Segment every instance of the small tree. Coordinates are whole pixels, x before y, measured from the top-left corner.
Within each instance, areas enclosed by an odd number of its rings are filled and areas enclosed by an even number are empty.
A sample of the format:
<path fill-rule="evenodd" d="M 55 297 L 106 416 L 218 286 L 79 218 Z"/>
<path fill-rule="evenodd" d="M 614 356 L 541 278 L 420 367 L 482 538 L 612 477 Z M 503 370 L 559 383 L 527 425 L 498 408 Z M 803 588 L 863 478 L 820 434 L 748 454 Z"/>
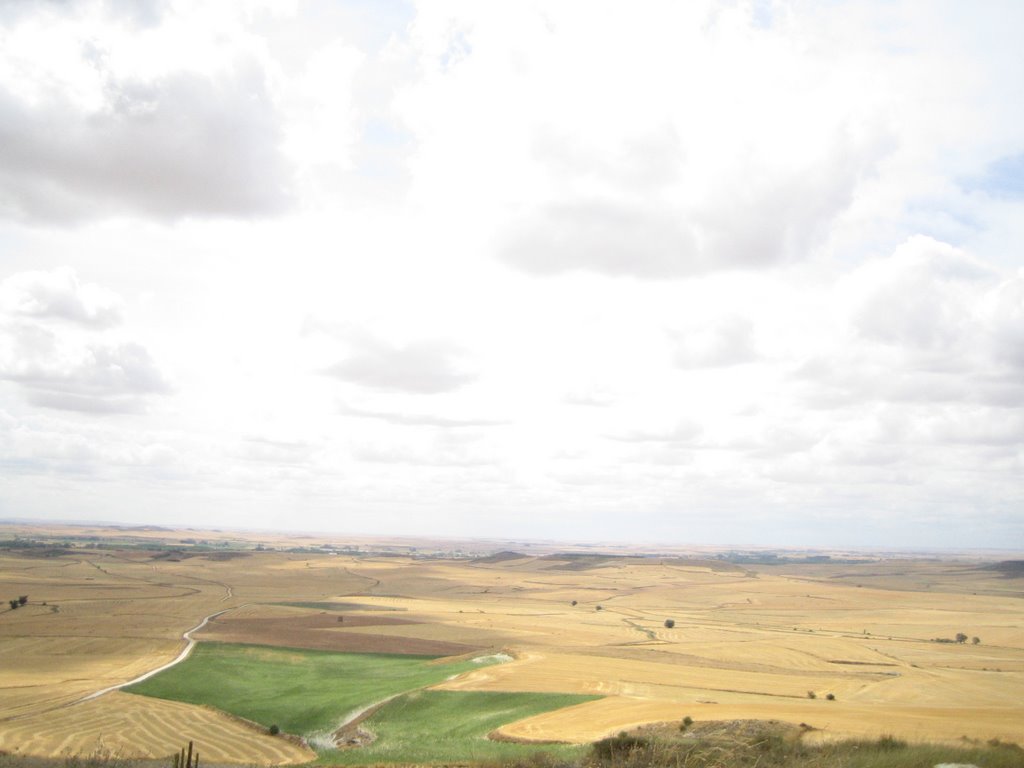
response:
<path fill-rule="evenodd" d="M 826 699 L 829 701 L 834 701 L 836 697 L 835 696 L 834 694 L 830 692 L 826 695 Z"/>
<path fill-rule="evenodd" d="M 273 724 L 269 727 L 268 731 L 270 735 L 277 735 L 280 733 L 280 729 L 277 724 Z"/>
<path fill-rule="evenodd" d="M 675 623 L 674 619 L 669 618 L 664 621 L 664 627 L 670 629 L 674 628 L 675 624 Z"/>
<path fill-rule="evenodd" d="M 603 610 L 603 607 L 601 605 L 597 605 L 595 609 L 595 610 L 599 611 Z"/>
<path fill-rule="evenodd" d="M 18 600 L 16 599 L 11 599 L 10 598 L 9 603 L 11 610 L 14 610 L 18 608 L 20 604 Z"/>
<path fill-rule="evenodd" d="M 971 640 L 972 644 L 975 645 L 980 644 L 980 638 L 976 636 L 973 636 Z"/>
<path fill-rule="evenodd" d="M 28 600 L 28 596 L 26 595 L 22 595 L 24 596 L 19 596 L 18 601 L 20 605 L 23 605 L 27 604 Z"/>
<path fill-rule="evenodd" d="M 571 602 L 571 606 L 575 606 L 578 604 L 577 600 L 572 600 Z"/>
<path fill-rule="evenodd" d="M 816 699 L 816 695 L 814 691 L 813 690 L 809 690 L 808 692 L 807 690 L 807 697 L 810 699 Z"/>
<path fill-rule="evenodd" d="M 961 644 L 965 643 L 968 638 L 969 637 L 965 634 L 961 632 L 957 633 L 955 637 L 956 643 Z"/>

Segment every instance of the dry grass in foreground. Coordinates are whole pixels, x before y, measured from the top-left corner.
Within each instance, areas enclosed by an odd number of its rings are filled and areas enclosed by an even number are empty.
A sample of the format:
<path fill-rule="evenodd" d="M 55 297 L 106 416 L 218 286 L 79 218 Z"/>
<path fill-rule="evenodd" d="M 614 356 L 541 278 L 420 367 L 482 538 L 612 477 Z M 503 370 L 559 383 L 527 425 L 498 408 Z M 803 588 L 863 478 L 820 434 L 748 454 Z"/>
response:
<path fill-rule="evenodd" d="M 802 729 L 773 721 L 736 721 L 710 723 L 688 726 L 684 724 L 649 726 L 595 742 L 586 757 L 579 764 L 561 764 L 539 755 L 531 761 L 494 766 L 490 768 L 934 768 L 942 765 L 984 768 L 1020 768 L 1024 763 L 1024 749 L 1015 744 L 994 740 L 984 744 L 965 742 L 961 745 L 912 744 L 887 736 L 874 740 L 848 740 L 808 745 L 801 740 Z"/>
<path fill-rule="evenodd" d="M 977 768 L 1020 768 L 1024 763 L 1024 749 L 1017 745 L 993 740 L 987 743 L 965 741 L 962 745 L 912 744 L 887 736 L 874 740 L 848 740 L 808 745 L 802 741 L 804 729 L 773 721 L 739 721 L 692 724 L 685 722 L 647 726 L 596 742 L 582 758 L 570 762 L 539 751 L 524 760 L 480 763 L 446 762 L 446 766 L 477 765 L 481 768 L 936 768 L 940 766 L 973 766 Z M 170 768 L 174 761 L 124 759 L 105 752 L 88 757 L 46 758 L 0 753 L 0 768 Z M 223 768 L 215 764 L 206 764 L 203 768 Z"/>

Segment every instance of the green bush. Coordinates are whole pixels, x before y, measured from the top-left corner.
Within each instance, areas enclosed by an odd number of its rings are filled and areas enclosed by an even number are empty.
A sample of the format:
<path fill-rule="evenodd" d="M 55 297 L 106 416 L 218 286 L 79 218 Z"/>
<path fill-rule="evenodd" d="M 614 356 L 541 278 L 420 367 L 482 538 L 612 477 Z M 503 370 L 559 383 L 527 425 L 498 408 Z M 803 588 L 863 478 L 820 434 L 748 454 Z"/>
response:
<path fill-rule="evenodd" d="M 891 735 L 883 735 L 876 743 L 877 748 L 886 751 L 890 751 L 903 750 L 907 748 L 907 742 L 898 739 Z"/>
<path fill-rule="evenodd" d="M 618 736 L 606 738 L 595 742 L 593 746 L 593 754 L 599 761 L 612 762 L 630 758 L 638 752 L 645 752 L 649 750 L 651 744 L 648 740 L 638 736 L 632 736 L 622 731 Z"/>

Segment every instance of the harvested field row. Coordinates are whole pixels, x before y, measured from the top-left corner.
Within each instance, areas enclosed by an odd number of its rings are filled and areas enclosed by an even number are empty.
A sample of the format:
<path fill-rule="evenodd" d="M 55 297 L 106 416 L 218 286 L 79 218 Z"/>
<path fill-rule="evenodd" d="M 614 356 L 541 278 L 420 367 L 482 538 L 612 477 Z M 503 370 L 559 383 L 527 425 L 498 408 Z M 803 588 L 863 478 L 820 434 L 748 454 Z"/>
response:
<path fill-rule="evenodd" d="M 874 673 L 836 673 L 829 676 L 800 674 L 784 675 L 597 656 L 530 651 L 508 664 L 489 668 L 437 686 L 438 689 L 463 690 L 572 692 L 605 695 L 643 696 L 668 700 L 685 701 L 700 697 L 762 697 L 804 699 L 808 691 L 826 688 L 844 696 L 855 692 L 868 683 L 885 679 Z"/>
<path fill-rule="evenodd" d="M 285 739 L 271 737 L 220 712 L 177 702 L 148 699 L 116 692 L 94 700 L 60 710 L 58 716 L 49 713 L 8 723 L 0 730 L 0 751 L 56 757 L 72 754 L 83 755 L 109 753 L 125 757 L 162 758 L 177 752 L 188 739 L 194 740 L 205 761 L 266 765 L 303 763 L 315 758 L 314 753 Z"/>
<path fill-rule="evenodd" d="M 0 712 L 0 721 L 23 717 L 69 704 L 99 689 L 130 680 L 173 659 L 181 651 L 182 644 L 163 641 L 130 641 L 112 639 L 50 638 L 34 641 L 27 638 L 17 638 L 4 642 L 5 651 L 0 657 L 0 672 L 2 679 L 3 708 Z"/>
<path fill-rule="evenodd" d="M 952 705 L 946 712 L 923 706 L 878 707 L 845 705 L 841 702 L 799 701 L 782 700 L 768 703 L 678 703 L 661 700 L 617 696 L 610 697 L 518 721 L 498 729 L 502 735 L 526 741 L 545 741 L 552 740 L 587 743 L 643 724 L 660 721 L 679 721 L 688 716 L 698 722 L 726 720 L 771 719 L 797 724 L 805 723 L 816 729 L 803 736 L 809 742 L 847 738 L 875 738 L 882 733 L 917 742 L 961 743 L 959 731 L 949 728 L 952 722 L 984 724 L 974 738 L 1019 741 L 1021 729 L 1019 707 L 958 708 Z"/>

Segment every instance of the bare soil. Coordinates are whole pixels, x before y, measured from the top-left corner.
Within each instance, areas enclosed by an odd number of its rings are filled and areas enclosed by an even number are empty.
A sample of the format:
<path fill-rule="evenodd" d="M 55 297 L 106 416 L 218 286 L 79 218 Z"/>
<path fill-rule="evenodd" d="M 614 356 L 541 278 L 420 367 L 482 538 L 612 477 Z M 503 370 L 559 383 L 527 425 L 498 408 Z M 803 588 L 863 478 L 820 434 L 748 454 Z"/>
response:
<path fill-rule="evenodd" d="M 441 656 L 454 656 L 483 650 L 482 646 L 428 639 L 345 631 L 350 628 L 373 626 L 406 625 L 422 623 L 413 620 L 371 615 L 339 616 L 331 612 L 311 615 L 275 618 L 241 618 L 219 617 L 208 624 L 196 637 L 200 640 L 256 644 L 329 651 Z"/>

